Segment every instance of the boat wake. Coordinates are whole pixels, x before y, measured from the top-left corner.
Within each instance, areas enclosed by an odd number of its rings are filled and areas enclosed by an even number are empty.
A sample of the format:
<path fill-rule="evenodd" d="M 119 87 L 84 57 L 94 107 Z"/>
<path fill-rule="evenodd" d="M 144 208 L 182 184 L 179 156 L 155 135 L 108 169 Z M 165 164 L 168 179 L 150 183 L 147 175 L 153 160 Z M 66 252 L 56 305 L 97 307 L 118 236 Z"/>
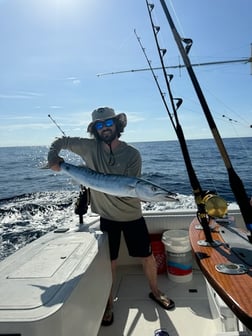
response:
<path fill-rule="evenodd" d="M 1 222 L 0 227 L 0 261 L 21 247 L 34 240 L 40 237 L 46 233 L 66 224 L 66 222 L 70 223 L 75 219 L 73 215 L 74 211 L 74 202 L 77 197 L 76 192 L 46 192 L 38 193 L 26 194 L 6 199 L 0 200 L 0 218 Z"/>

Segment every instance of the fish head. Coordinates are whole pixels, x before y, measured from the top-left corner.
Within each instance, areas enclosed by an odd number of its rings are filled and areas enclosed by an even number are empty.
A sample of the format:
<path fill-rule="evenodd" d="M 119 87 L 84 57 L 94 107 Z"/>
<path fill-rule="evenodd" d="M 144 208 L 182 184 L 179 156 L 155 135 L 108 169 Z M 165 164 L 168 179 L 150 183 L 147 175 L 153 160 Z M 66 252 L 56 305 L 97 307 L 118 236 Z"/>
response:
<path fill-rule="evenodd" d="M 172 202 L 176 202 L 178 201 L 177 196 L 177 194 L 171 192 L 163 188 L 148 181 L 140 179 L 137 183 L 135 187 L 138 198 L 143 201 L 158 202 L 163 201 Z"/>

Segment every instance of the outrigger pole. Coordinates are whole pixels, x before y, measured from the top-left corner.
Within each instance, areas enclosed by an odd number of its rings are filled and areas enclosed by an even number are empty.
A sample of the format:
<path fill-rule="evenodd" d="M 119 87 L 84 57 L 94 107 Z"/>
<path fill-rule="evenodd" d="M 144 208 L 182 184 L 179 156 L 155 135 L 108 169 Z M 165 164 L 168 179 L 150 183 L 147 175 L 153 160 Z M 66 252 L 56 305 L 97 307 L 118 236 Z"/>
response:
<path fill-rule="evenodd" d="M 190 38 L 181 38 L 174 24 L 165 2 L 164 0 L 159 0 L 162 6 L 167 19 L 181 55 L 195 90 L 212 133 L 227 170 L 229 178 L 230 185 L 237 202 L 240 208 L 240 210 L 247 228 L 250 233 L 248 236 L 250 243 L 252 243 L 252 207 L 250 206 L 249 199 L 243 184 L 241 180 L 235 171 L 233 167 L 223 142 L 213 118 L 207 103 L 200 86 L 193 69 L 188 55 L 193 42 Z M 184 48 L 183 42 L 186 46 Z"/>
<path fill-rule="evenodd" d="M 180 124 L 177 112 L 182 103 L 182 99 L 173 97 L 170 85 L 173 75 L 168 75 L 164 66 L 163 58 L 166 52 L 166 49 L 161 49 L 158 40 L 157 35 L 160 29 L 160 27 L 155 26 L 153 22 L 151 13 L 155 5 L 149 4 L 147 0 L 146 1 L 147 6 L 149 13 L 150 19 L 159 55 L 166 84 L 173 113 L 170 112 L 165 97 L 165 95 L 160 86 L 151 64 L 151 62 L 148 58 L 140 39 L 135 32 L 136 36 L 147 61 L 157 86 L 163 102 L 179 141 L 191 186 L 193 190 L 195 201 L 197 205 L 197 216 L 203 228 L 206 240 L 201 243 L 213 246 L 218 245 L 218 242 L 214 241 L 212 238 L 209 222 L 211 217 L 221 217 L 227 212 L 227 205 L 224 200 L 211 191 L 204 191 L 201 187 L 200 183 L 193 168 L 186 142 L 182 128 Z"/>
<path fill-rule="evenodd" d="M 252 57 L 246 58 L 248 57 L 246 57 L 242 58 L 233 60 L 217 61 L 212 62 L 194 63 L 190 65 L 193 67 L 202 66 L 219 65 L 233 63 L 245 63 L 243 64 L 251 63 L 252 65 Z M 137 69 L 125 70 L 110 72 L 102 73 L 98 73 L 97 76 L 98 77 L 109 75 L 113 75 L 134 72 L 140 72 L 149 71 L 150 69 L 148 68 L 141 68 Z M 183 64 L 179 64 L 177 65 L 165 66 L 165 69 L 179 69 L 187 67 Z M 151 69 L 155 70 L 162 70 L 162 67 L 154 67 Z M 251 73 L 252 75 L 252 70 Z"/>

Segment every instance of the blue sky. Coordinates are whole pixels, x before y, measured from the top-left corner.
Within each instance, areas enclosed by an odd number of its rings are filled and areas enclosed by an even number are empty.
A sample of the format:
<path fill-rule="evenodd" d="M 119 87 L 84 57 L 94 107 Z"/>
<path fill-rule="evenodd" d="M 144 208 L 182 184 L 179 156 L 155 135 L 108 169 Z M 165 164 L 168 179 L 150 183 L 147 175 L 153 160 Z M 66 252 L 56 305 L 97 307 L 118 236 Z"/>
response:
<path fill-rule="evenodd" d="M 63 135 L 47 115 L 52 117 L 69 136 L 88 136 L 86 128 L 90 121 L 92 110 L 100 106 L 111 106 L 118 112 L 125 112 L 128 117 L 128 125 L 122 140 L 133 142 L 139 141 L 172 140 L 176 138 L 150 71 L 101 76 L 96 74 L 149 67 L 134 33 L 135 29 L 153 66 L 160 66 L 145 0 L 0 0 L 0 35 L 1 43 L 0 64 L 1 68 L 0 85 L 0 146 L 49 145 L 54 138 Z M 194 42 L 189 55 L 192 63 L 198 63 L 247 58 L 251 55 L 250 44 L 252 40 L 252 0 L 167 0 L 166 2 L 180 35 L 186 37 L 192 38 Z M 233 64 L 195 67 L 194 70 L 222 137 L 252 136 L 252 92 L 251 64 Z M 174 75 L 171 86 L 174 97 L 183 97 L 183 104 L 179 110 L 179 117 L 187 139 L 204 138 L 212 137 L 208 125 L 188 77 L 186 70 L 175 69 L 168 71 Z M 160 47 L 168 49 L 165 59 L 166 66 L 183 64 L 159 0 L 154 0 L 155 7 L 153 12 L 155 24 L 161 27 L 159 34 Z M 161 86 L 166 93 L 161 71 L 156 71 Z"/>

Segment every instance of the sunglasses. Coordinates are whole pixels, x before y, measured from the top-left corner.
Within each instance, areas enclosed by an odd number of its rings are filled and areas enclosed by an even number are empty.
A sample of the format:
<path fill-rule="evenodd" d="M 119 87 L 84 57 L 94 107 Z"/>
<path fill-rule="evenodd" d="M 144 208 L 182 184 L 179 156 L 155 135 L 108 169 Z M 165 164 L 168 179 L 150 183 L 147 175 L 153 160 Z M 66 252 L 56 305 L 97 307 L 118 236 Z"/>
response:
<path fill-rule="evenodd" d="M 103 121 L 97 121 L 94 126 L 96 130 L 100 130 L 104 127 L 110 127 L 114 125 L 114 120 L 112 119 L 107 119 Z"/>

